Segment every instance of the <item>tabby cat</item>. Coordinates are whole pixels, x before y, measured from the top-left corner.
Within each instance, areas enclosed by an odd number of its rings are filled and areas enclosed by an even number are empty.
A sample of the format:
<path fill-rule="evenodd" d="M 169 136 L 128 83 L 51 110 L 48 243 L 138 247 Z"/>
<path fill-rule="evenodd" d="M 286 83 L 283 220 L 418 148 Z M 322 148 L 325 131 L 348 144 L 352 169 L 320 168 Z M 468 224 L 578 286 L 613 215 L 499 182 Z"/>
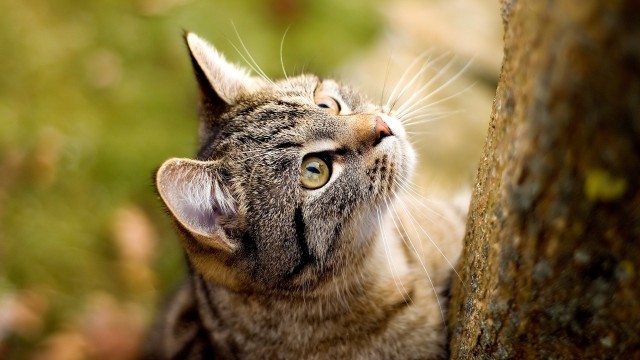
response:
<path fill-rule="evenodd" d="M 156 174 L 156 187 L 179 232 L 189 268 L 188 280 L 174 295 L 160 317 L 143 352 L 146 359 L 433 359 L 446 356 L 444 317 L 447 285 L 462 244 L 464 210 L 445 202 L 423 202 L 407 189 L 417 159 L 398 115 L 387 106 L 374 105 L 361 94 L 333 80 L 306 74 L 274 81 L 264 77 L 251 77 L 246 71 L 230 63 L 207 42 L 191 32 L 185 38 L 201 93 L 199 147 L 196 159 L 172 158 L 163 163 Z"/>

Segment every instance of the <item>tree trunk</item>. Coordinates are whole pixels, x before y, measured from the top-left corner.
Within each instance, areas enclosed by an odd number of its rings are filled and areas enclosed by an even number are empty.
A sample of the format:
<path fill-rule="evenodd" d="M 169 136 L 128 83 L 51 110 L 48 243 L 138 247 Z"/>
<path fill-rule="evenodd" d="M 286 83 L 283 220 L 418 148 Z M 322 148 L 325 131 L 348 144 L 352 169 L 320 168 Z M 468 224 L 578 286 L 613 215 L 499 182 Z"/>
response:
<path fill-rule="evenodd" d="M 458 269 L 461 278 L 454 279 L 449 310 L 450 350 L 453 359 L 640 358 L 640 2 L 636 0 L 503 0 L 502 9 L 505 28 L 505 53 L 488 135 L 476 182 L 468 220 L 465 247 Z"/>

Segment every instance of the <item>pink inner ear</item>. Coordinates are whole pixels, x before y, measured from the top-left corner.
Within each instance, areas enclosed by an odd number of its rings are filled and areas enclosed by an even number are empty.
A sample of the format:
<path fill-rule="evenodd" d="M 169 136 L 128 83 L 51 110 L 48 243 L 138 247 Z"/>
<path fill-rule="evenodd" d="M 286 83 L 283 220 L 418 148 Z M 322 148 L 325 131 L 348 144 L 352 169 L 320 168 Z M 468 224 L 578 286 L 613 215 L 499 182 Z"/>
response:
<path fill-rule="evenodd" d="M 213 234 L 217 229 L 217 219 L 223 212 L 220 206 L 219 202 L 225 199 L 220 188 L 204 169 L 197 169 L 203 172 L 188 172 L 183 176 L 177 176 L 172 179 L 171 183 L 172 189 L 168 189 L 166 198 L 167 204 L 176 217 L 178 221 L 184 225 L 189 231 L 207 236 Z"/>
<path fill-rule="evenodd" d="M 204 236 L 210 236 L 218 230 L 217 219 L 220 215 L 233 211 L 233 203 L 230 198 L 218 183 L 211 168 L 211 164 L 194 160 L 182 159 L 168 160 L 158 171 L 157 180 L 157 186 L 160 194 L 165 203 L 178 222 L 184 226 L 190 232 Z"/>
<path fill-rule="evenodd" d="M 217 225 L 216 221 L 220 213 L 219 209 L 217 207 L 209 208 L 199 208 L 191 206 L 186 206 L 181 209 L 183 221 L 180 222 L 191 230 L 206 235 L 212 234 L 217 229 Z"/>

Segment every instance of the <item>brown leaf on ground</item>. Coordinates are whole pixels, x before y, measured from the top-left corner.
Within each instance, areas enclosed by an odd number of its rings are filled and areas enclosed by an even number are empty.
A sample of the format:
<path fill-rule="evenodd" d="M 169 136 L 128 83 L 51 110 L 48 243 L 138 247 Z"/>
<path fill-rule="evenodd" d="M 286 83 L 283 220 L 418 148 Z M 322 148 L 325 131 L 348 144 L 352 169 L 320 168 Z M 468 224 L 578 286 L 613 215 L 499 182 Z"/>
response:
<path fill-rule="evenodd" d="M 34 147 L 30 155 L 31 158 L 28 164 L 30 170 L 29 174 L 38 184 L 46 187 L 50 185 L 57 179 L 58 167 L 64 140 L 63 135 L 56 129 L 52 127 L 46 127 L 41 130 Z"/>
<path fill-rule="evenodd" d="M 124 305 L 105 293 L 94 296 L 90 301 L 87 309 L 82 316 L 81 326 L 85 341 L 87 345 L 88 355 L 91 359 L 112 360 L 123 360 L 136 358 L 137 352 L 144 330 L 144 318 L 140 309 L 129 305 Z"/>
<path fill-rule="evenodd" d="M 33 360 L 77 360 L 86 359 L 87 348 L 87 344 L 82 334 L 77 331 L 70 330 L 62 332 L 56 333 L 46 339 L 41 345 L 39 349 L 33 357 Z"/>
<path fill-rule="evenodd" d="M 121 275 L 126 284 L 132 289 L 139 293 L 150 291 L 154 286 L 155 282 L 155 278 L 150 266 L 154 255 L 154 251 L 157 243 L 157 233 L 151 222 L 143 210 L 134 205 L 128 205 L 117 210 L 114 218 L 112 229 L 112 237 L 119 254 L 119 260 L 118 267 Z"/>
<path fill-rule="evenodd" d="M 66 360 L 85 359 L 108 360 L 124 360 L 137 358 L 137 350 L 144 332 L 145 321 L 142 310 L 129 304 L 123 304 L 107 294 L 94 294 L 88 301 L 88 305 L 78 315 L 74 321 L 64 325 L 62 329 L 45 339 L 40 345 L 34 357 L 37 360 Z"/>
<path fill-rule="evenodd" d="M 151 222 L 143 210 L 134 205 L 128 205 L 117 210 L 115 216 L 112 229 L 113 239 L 120 255 L 121 261 L 148 265 L 152 259 L 157 240 L 156 232 Z"/>
<path fill-rule="evenodd" d="M 43 294 L 34 290 L 25 290 L 0 300 L 0 343 L 5 336 L 11 334 L 15 334 L 23 338 L 33 338 L 42 331 L 44 317 L 49 308 L 49 302 Z"/>

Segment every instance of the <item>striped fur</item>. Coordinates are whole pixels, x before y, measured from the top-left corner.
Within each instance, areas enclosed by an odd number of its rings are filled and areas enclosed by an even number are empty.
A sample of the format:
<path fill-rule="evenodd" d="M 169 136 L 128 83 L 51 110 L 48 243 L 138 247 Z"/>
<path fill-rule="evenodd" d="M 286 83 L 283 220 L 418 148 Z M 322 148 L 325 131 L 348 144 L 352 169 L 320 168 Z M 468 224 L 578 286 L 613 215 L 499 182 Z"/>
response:
<path fill-rule="evenodd" d="M 200 146 L 196 159 L 170 159 L 162 165 L 156 176 L 156 186 L 178 229 L 190 269 L 188 281 L 173 297 L 159 318 L 143 351 L 148 359 L 198 359 L 202 358 L 243 359 L 429 359 L 445 356 L 444 293 L 457 256 L 464 227 L 462 216 L 449 203 L 426 204 L 401 193 L 413 171 L 415 156 L 400 122 L 382 108 L 346 86 L 308 74 L 273 82 L 265 78 L 253 78 L 229 63 L 207 43 L 193 34 L 185 35 L 201 91 Z M 327 184 L 313 191 L 300 185 L 300 163 L 310 152 L 331 160 L 332 174 Z M 317 106 L 314 100 L 319 94 L 336 100 L 341 111 L 337 115 Z M 389 133 L 379 131 L 381 122 L 388 126 Z"/>

